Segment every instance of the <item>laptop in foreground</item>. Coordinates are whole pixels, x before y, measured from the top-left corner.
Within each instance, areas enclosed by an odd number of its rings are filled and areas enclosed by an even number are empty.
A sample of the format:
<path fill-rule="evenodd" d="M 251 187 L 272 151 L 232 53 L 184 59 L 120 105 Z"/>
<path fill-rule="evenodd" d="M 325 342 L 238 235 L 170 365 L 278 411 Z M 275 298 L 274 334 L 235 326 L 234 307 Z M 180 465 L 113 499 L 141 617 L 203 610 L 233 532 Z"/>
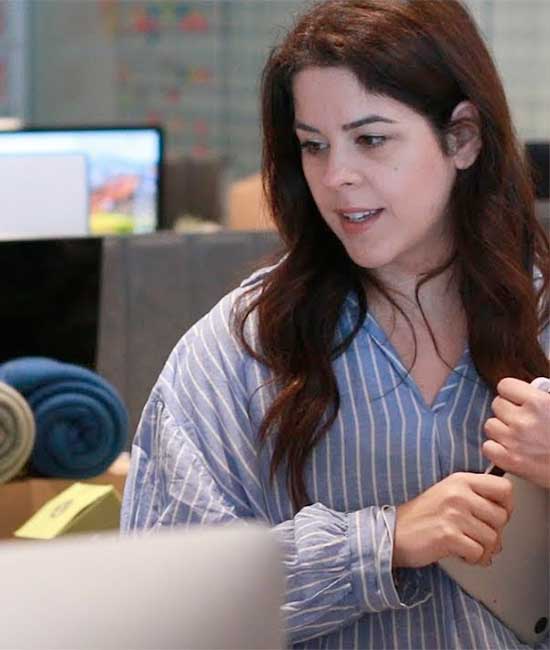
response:
<path fill-rule="evenodd" d="M 50 542 L 6 542 L 0 545 L 0 607 L 1 617 L 0 648 L 36 649 L 47 648 L 155 649 L 210 648 L 271 650 L 284 647 L 280 614 L 284 584 L 281 562 L 274 538 L 264 526 L 240 525 L 169 530 L 138 537 L 121 538 L 117 535 L 73 536 Z"/>

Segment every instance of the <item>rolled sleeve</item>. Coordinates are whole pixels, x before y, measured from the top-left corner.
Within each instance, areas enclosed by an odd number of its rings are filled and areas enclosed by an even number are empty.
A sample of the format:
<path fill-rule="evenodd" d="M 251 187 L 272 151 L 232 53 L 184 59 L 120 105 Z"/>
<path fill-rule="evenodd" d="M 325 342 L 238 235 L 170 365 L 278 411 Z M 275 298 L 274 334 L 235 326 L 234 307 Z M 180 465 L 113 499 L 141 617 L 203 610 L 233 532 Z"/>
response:
<path fill-rule="evenodd" d="M 349 522 L 348 526 L 351 554 L 351 570 L 353 589 L 361 608 L 366 611 L 377 612 L 389 609 L 405 609 L 415 607 L 431 598 L 431 593 L 421 571 L 410 569 L 401 569 L 393 574 L 392 568 L 393 540 L 394 536 L 396 509 L 390 505 L 382 507 L 370 507 L 348 514 Z M 396 586 L 396 576 L 399 584 Z"/>

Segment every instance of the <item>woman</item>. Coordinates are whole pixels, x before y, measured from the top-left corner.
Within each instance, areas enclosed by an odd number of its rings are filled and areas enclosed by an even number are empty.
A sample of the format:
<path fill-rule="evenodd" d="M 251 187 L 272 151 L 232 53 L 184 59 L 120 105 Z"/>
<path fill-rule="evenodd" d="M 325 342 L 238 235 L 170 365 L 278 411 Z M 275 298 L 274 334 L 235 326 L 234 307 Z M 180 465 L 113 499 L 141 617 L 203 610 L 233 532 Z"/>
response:
<path fill-rule="evenodd" d="M 457 586 L 435 563 L 453 554 L 486 566 L 500 550 L 502 532 L 513 506 L 509 479 L 480 473 L 492 462 L 550 488 L 547 466 L 550 448 L 545 429 L 550 397 L 528 385 L 532 378 L 549 373 L 541 332 L 548 314 L 549 242 L 534 216 L 532 190 L 496 70 L 469 15 L 457 1 L 331 0 L 308 11 L 270 57 L 263 76 L 264 183 L 273 216 L 287 251 L 275 266 L 260 270 L 225 298 L 184 336 L 170 357 L 149 399 L 135 440 L 123 511 L 123 530 L 251 518 L 270 522 L 282 546 L 288 580 L 285 610 L 290 641 L 298 647 L 395 648 L 521 648 L 521 644 L 507 628 Z"/>

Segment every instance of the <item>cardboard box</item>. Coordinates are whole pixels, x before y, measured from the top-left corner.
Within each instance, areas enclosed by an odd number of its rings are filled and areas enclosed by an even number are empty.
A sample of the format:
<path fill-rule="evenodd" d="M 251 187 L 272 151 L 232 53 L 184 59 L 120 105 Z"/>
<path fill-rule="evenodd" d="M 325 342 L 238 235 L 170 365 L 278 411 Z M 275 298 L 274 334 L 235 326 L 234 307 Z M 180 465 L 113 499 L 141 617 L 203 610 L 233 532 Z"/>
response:
<path fill-rule="evenodd" d="M 228 194 L 227 226 L 234 230 L 274 230 L 274 224 L 270 216 L 268 207 L 264 195 L 260 173 L 236 181 L 229 187 Z"/>
<path fill-rule="evenodd" d="M 48 501 L 75 483 L 75 480 L 39 478 L 31 478 L 10 482 L 0 486 L 0 539 L 16 539 L 12 533 L 22 525 Z M 127 474 L 127 462 L 116 461 L 106 473 L 89 479 L 84 479 L 79 482 L 114 486 L 118 493 L 122 495 Z"/>

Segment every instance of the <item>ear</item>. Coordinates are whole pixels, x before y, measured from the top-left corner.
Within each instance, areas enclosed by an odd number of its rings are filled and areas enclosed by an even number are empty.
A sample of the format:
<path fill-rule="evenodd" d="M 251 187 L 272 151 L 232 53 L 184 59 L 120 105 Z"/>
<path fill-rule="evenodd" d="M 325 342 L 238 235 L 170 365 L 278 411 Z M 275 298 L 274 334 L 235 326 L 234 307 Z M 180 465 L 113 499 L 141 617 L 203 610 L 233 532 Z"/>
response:
<path fill-rule="evenodd" d="M 463 101 L 458 104 L 453 111 L 451 118 L 447 136 L 447 146 L 449 155 L 453 158 L 457 169 L 466 169 L 474 163 L 478 155 L 481 148 L 481 141 L 479 111 L 475 105 L 469 101 Z"/>

